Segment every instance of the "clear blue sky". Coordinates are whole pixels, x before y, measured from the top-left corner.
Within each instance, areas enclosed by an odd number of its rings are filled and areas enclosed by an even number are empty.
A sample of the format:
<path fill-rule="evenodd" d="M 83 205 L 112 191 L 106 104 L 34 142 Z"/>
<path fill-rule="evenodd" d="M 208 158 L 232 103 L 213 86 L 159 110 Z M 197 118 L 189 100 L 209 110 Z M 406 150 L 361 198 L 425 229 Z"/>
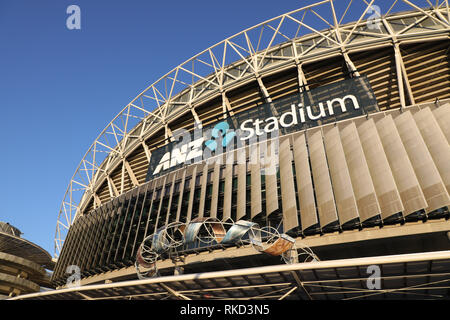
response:
<path fill-rule="evenodd" d="M 161 1 L 145 0 L 111 1 L 89 0 L 0 0 L 0 94 L 2 149 L 0 160 L 1 175 L 0 192 L 0 221 L 7 221 L 22 230 L 25 238 L 36 243 L 53 255 L 56 221 L 61 202 L 68 184 L 79 162 L 93 141 L 114 116 L 142 90 L 170 70 L 202 50 L 244 29 L 270 18 L 315 2 L 317 0 L 225 0 Z M 81 30 L 67 30 L 66 25 L 66 9 L 71 3 L 81 7 Z"/>

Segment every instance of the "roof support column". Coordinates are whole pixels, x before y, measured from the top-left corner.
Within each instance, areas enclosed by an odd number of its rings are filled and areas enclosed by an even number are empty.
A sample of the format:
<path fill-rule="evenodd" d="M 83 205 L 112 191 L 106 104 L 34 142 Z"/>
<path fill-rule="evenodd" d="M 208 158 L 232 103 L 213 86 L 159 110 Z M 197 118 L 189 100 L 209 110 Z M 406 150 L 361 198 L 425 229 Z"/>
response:
<path fill-rule="evenodd" d="M 102 205 L 101 201 L 99 197 L 96 192 L 93 192 L 94 205 L 94 209 L 96 209 Z"/>
<path fill-rule="evenodd" d="M 129 163 L 125 158 L 123 161 L 123 165 L 124 165 L 127 172 L 134 186 L 138 186 L 139 184 L 139 183 Z"/>
<path fill-rule="evenodd" d="M 404 81 L 404 85 L 406 86 L 406 92 L 410 101 L 411 104 L 415 104 L 415 102 L 410 84 L 406 71 L 406 70 L 401 54 L 400 48 L 397 42 L 394 45 L 396 60 L 398 59 L 399 60 L 400 70 L 402 77 Z"/>
<path fill-rule="evenodd" d="M 144 150 L 146 157 L 148 161 L 149 164 L 151 159 L 151 154 L 150 150 L 148 146 L 143 139 L 142 137 L 141 140 L 140 138 L 141 144 Z"/>
<path fill-rule="evenodd" d="M 389 23 L 383 18 L 381 21 L 391 36 L 392 37 L 396 66 L 397 80 L 398 84 L 399 92 L 401 106 L 402 110 L 405 106 L 405 98 L 404 85 L 406 85 L 407 93 L 411 104 L 415 104 L 414 98 L 412 92 L 408 79 L 406 71 L 401 54 L 397 38 Z"/>
<path fill-rule="evenodd" d="M 107 182 L 110 194 L 110 197 L 113 198 L 119 196 L 119 193 L 113 181 L 108 173 L 107 174 Z"/>
<path fill-rule="evenodd" d="M 165 135 L 166 143 L 168 143 L 169 139 L 171 143 L 173 140 L 173 134 L 167 123 L 164 123 L 165 131 Z"/>
<path fill-rule="evenodd" d="M 278 114 L 278 112 L 274 106 L 272 102 L 273 102 L 271 97 L 261 78 L 261 76 L 257 75 L 256 78 L 262 94 L 266 102 L 266 103 L 270 105 L 270 108 L 273 114 L 273 115 L 277 116 Z"/>

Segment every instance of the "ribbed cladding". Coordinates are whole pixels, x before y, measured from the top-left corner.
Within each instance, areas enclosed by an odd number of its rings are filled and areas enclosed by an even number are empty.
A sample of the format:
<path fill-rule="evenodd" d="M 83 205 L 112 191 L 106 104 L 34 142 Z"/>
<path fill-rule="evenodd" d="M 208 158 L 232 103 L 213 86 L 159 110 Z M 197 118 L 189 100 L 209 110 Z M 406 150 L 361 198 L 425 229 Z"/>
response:
<path fill-rule="evenodd" d="M 410 111 L 406 111 L 394 118 L 397 128 L 419 182 L 428 205 L 425 212 L 431 212 L 437 209 L 439 209 L 450 204 L 450 198 L 448 193 L 424 141 Z"/>
<path fill-rule="evenodd" d="M 297 211 L 296 197 L 294 183 L 294 179 L 292 170 L 293 168 L 292 163 L 293 159 L 291 149 L 290 141 L 289 137 L 280 137 L 279 163 L 281 195 L 282 199 L 283 223 L 283 227 L 284 233 L 299 226 L 299 223 Z"/>
<path fill-rule="evenodd" d="M 221 118 L 223 118 L 222 113 L 223 115 L 223 110 L 221 97 L 219 98 L 215 98 L 200 106 L 195 108 L 195 110 L 200 119 L 201 122 L 204 127 L 214 123 L 216 122 Z"/>
<path fill-rule="evenodd" d="M 338 221 L 337 211 L 335 203 L 330 174 L 328 168 L 327 160 L 323 143 L 322 133 L 320 128 L 307 131 L 307 135 L 311 164 L 313 178 L 315 190 L 320 223 L 322 228 L 326 227 Z"/>
<path fill-rule="evenodd" d="M 350 58 L 361 75 L 367 75 L 368 79 L 376 98 L 380 110 L 396 108 L 400 106 L 400 101 L 397 80 L 394 52 L 392 47 L 379 49 L 359 52 L 361 53 L 350 54 Z"/>
<path fill-rule="evenodd" d="M 260 104 L 264 102 L 264 100 L 257 82 L 254 81 L 242 87 L 233 90 L 229 92 L 227 92 L 227 96 L 230 103 L 232 107 L 234 113 L 237 113 L 257 107 Z"/>
<path fill-rule="evenodd" d="M 357 122 L 359 123 L 357 127 L 359 136 L 364 153 L 373 183 L 380 207 L 382 218 L 386 219 L 405 210 L 404 208 L 387 158 L 379 135 L 375 123 L 373 119 L 364 120 L 366 119 Z"/>
<path fill-rule="evenodd" d="M 190 110 L 186 110 L 183 114 L 177 115 L 177 117 L 171 121 L 169 122 L 169 126 L 173 133 L 175 134 L 178 129 L 184 129 L 182 130 L 192 131 L 194 128 L 195 120 L 191 111 Z"/>
<path fill-rule="evenodd" d="M 298 77 L 298 72 L 296 67 L 291 69 L 287 70 L 269 77 L 263 78 L 263 82 L 272 100 L 275 100 L 291 94 L 297 93 L 299 92 Z"/>
<path fill-rule="evenodd" d="M 309 228 L 315 226 L 319 223 L 316 212 L 316 208 L 311 172 L 310 164 L 306 142 L 304 131 L 293 135 L 293 149 L 298 195 L 300 209 L 301 225 L 303 232 Z"/>
<path fill-rule="evenodd" d="M 416 103 L 427 101 L 431 101 L 437 98 L 441 99 L 450 98 L 450 61 L 448 55 L 450 44 L 450 40 L 422 43 L 410 44 L 401 46 L 401 51 L 410 86 Z"/>
<path fill-rule="evenodd" d="M 340 224 L 344 225 L 355 222 L 359 217 L 357 205 L 351 181 L 349 170 L 346 162 L 345 155 L 338 127 L 333 125 L 328 125 L 323 128 L 323 134 L 327 160 L 337 208 Z"/>
<path fill-rule="evenodd" d="M 450 103 L 446 103 L 433 110 L 433 113 L 436 119 L 446 138 L 448 143 L 450 143 Z"/>
<path fill-rule="evenodd" d="M 149 165 L 147 157 L 144 150 L 142 146 L 140 146 L 134 151 L 133 152 L 127 159 L 134 174 L 137 180 L 139 185 L 143 184 L 145 182 L 148 169 L 148 165 Z"/>
<path fill-rule="evenodd" d="M 404 207 L 404 216 L 408 216 L 408 215 L 418 211 L 424 209 L 428 206 L 412 165 L 391 114 L 387 115 L 376 122 L 376 126 L 391 169 Z"/>
<path fill-rule="evenodd" d="M 414 118 L 422 136 L 437 168 L 447 190 L 447 192 L 450 192 L 450 147 L 430 108 L 428 107 L 418 112 L 414 113 Z"/>
<path fill-rule="evenodd" d="M 148 147 L 151 152 L 156 149 L 166 144 L 166 134 L 165 129 L 166 128 L 162 127 L 157 131 L 149 138 L 145 141 Z"/>
<path fill-rule="evenodd" d="M 313 89 L 320 86 L 333 83 L 350 78 L 349 77 L 349 71 L 348 71 L 344 60 L 342 56 L 324 60 L 316 62 L 304 63 L 302 67 L 306 78 L 309 89 Z"/>
<path fill-rule="evenodd" d="M 339 127 L 342 144 L 348 168 L 360 218 L 362 223 L 379 216 L 381 211 L 367 163 L 355 123 L 353 121 L 349 123 L 346 123 Z"/>

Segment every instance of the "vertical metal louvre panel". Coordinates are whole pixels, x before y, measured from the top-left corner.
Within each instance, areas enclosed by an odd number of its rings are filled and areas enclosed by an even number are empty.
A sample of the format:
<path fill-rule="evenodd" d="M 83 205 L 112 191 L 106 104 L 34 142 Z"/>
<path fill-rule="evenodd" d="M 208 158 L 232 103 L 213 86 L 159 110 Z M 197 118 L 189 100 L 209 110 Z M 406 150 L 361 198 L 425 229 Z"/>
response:
<path fill-rule="evenodd" d="M 311 176 L 311 171 L 305 137 L 305 134 L 303 132 L 293 135 L 293 148 L 296 178 L 298 192 L 300 211 L 302 232 L 318 223 L 316 212 L 316 207 L 314 197 L 314 193 Z"/>
<path fill-rule="evenodd" d="M 249 147 L 250 153 L 249 158 L 249 164 L 251 175 L 251 219 L 260 213 L 261 213 L 262 209 L 261 184 L 261 177 L 260 154 L 260 144 L 254 144 Z"/>
<path fill-rule="evenodd" d="M 276 147 L 277 149 L 276 141 L 268 140 L 264 152 L 262 152 L 264 161 L 263 167 L 265 179 L 265 186 L 266 214 L 267 216 L 279 209 L 278 198 L 276 167 L 277 156 L 276 151 L 277 153 Z"/>
<path fill-rule="evenodd" d="M 144 236 L 145 237 L 151 232 L 153 231 L 149 230 L 150 221 L 153 219 L 152 214 L 153 208 L 155 205 L 156 191 L 158 183 L 156 182 L 161 178 L 157 178 L 159 179 L 153 180 L 152 185 L 152 189 L 150 205 L 149 209 L 148 214 L 145 231 Z"/>
<path fill-rule="evenodd" d="M 382 218 L 385 219 L 393 215 L 404 211 L 404 208 L 386 155 L 373 119 L 368 119 L 367 121 L 363 121 L 358 127 L 358 133 L 373 183 L 380 207 Z"/>
<path fill-rule="evenodd" d="M 325 147 L 331 178 L 340 223 L 343 225 L 359 217 L 356 201 L 352 185 L 349 171 L 347 165 L 338 126 L 329 126 L 323 129 Z"/>
<path fill-rule="evenodd" d="M 327 161 L 322 138 L 322 134 L 320 129 L 316 129 L 312 130 L 308 130 L 307 135 L 311 165 L 319 215 L 320 224 L 322 228 L 335 222 L 338 221 L 337 213 L 330 176 L 328 168 Z"/>
<path fill-rule="evenodd" d="M 430 212 L 448 205 L 450 202 L 450 198 L 444 184 L 425 143 L 410 111 L 406 111 L 396 117 L 395 122 L 402 141 L 418 179 L 428 205 L 426 211 Z"/>
<path fill-rule="evenodd" d="M 447 103 L 433 110 L 433 113 L 440 127 L 446 138 L 448 143 L 450 144 L 450 103 Z"/>
<path fill-rule="evenodd" d="M 179 171 L 171 173 L 171 176 L 169 176 L 169 180 L 171 183 L 171 185 L 169 193 L 169 199 L 166 212 L 166 225 L 170 220 L 168 219 L 171 219 L 170 214 L 172 204 L 173 194 L 174 194 L 175 182 L 177 178 L 178 174 Z M 172 217 L 173 220 L 176 217 Z"/>
<path fill-rule="evenodd" d="M 219 191 L 220 173 L 221 163 L 223 158 L 222 156 L 215 159 L 217 160 L 214 163 L 213 179 L 212 193 L 211 202 L 210 217 L 214 217 L 215 218 L 217 217 L 218 201 Z"/>
<path fill-rule="evenodd" d="M 155 233 L 158 228 L 158 226 L 161 222 L 160 221 L 160 216 L 162 207 L 164 200 L 165 191 L 166 185 L 168 179 L 168 175 L 165 175 L 162 180 L 162 186 L 159 198 L 159 202 L 157 215 L 154 230 Z"/>
<path fill-rule="evenodd" d="M 236 150 L 237 166 L 237 178 L 238 182 L 237 197 L 237 207 L 236 220 L 239 220 L 246 215 L 246 211 L 246 157 L 246 147 Z"/>
<path fill-rule="evenodd" d="M 345 157 L 349 171 L 352 185 L 361 221 L 362 222 L 366 221 L 379 215 L 381 211 L 367 163 L 355 123 L 353 121 L 351 123 L 340 128 L 340 134 Z"/>
<path fill-rule="evenodd" d="M 192 212 L 194 199 L 194 195 L 196 182 L 197 169 L 197 165 L 195 165 L 190 167 L 191 171 L 190 189 L 188 206 L 188 210 L 186 220 L 186 222 L 189 222 L 192 218 Z"/>
<path fill-rule="evenodd" d="M 224 195 L 223 216 L 222 220 L 225 221 L 231 217 L 232 195 L 233 170 L 234 156 L 234 151 L 230 152 L 229 151 L 226 155 L 225 178 Z"/>
<path fill-rule="evenodd" d="M 125 215 L 122 224 L 120 232 L 119 239 L 117 243 L 116 249 L 114 257 L 114 261 L 117 261 L 121 255 L 120 256 L 121 245 L 125 240 L 127 227 L 126 229 L 128 219 L 133 215 L 134 211 L 135 204 L 137 201 L 138 194 L 137 189 L 134 189 L 128 192 L 128 203 Z"/>
<path fill-rule="evenodd" d="M 142 221 L 142 217 L 145 211 L 146 203 L 147 200 L 150 196 L 150 192 L 152 184 L 152 182 L 150 182 L 145 184 L 145 187 L 142 187 L 144 194 L 143 200 L 142 201 L 142 205 L 141 209 L 139 213 L 139 219 L 136 226 L 135 237 L 134 236 L 133 246 L 131 251 L 131 255 L 134 256 L 136 251 L 136 247 L 139 246 L 137 239 L 141 237 L 140 231 L 141 225 L 145 221 Z"/>
<path fill-rule="evenodd" d="M 206 191 L 208 180 L 208 174 L 209 166 L 207 162 L 204 163 L 202 177 L 200 182 L 201 186 L 200 202 L 199 207 L 198 217 L 202 217 L 204 216 L 206 200 Z"/>
<path fill-rule="evenodd" d="M 414 118 L 422 136 L 425 142 L 442 179 L 447 190 L 447 192 L 450 192 L 450 147 L 443 132 L 442 131 L 433 115 L 432 111 L 428 107 L 414 114 Z"/>
<path fill-rule="evenodd" d="M 185 181 L 187 169 L 186 168 L 186 167 L 178 171 L 178 175 L 181 175 L 180 188 L 179 193 L 179 197 L 178 201 L 177 210 L 175 221 L 177 222 L 180 221 L 180 217 L 182 204 L 184 191 Z"/>
<path fill-rule="evenodd" d="M 419 182 L 428 205 L 426 211 L 430 212 L 450 204 L 450 198 L 443 182 L 425 143 L 410 111 L 406 111 L 396 117 L 395 122 L 402 140 Z"/>
<path fill-rule="evenodd" d="M 391 114 L 377 121 L 376 126 L 386 155 L 398 189 L 404 208 L 404 216 L 406 216 L 417 211 L 424 209 L 428 206 L 411 163 Z"/>
<path fill-rule="evenodd" d="M 279 168 L 280 166 L 280 182 L 282 199 L 283 221 L 283 226 L 284 232 L 299 226 L 297 211 L 296 196 L 295 192 L 294 179 L 292 169 L 292 155 L 291 150 L 290 141 L 289 137 L 281 137 L 280 139 L 279 162 L 280 160 Z"/>

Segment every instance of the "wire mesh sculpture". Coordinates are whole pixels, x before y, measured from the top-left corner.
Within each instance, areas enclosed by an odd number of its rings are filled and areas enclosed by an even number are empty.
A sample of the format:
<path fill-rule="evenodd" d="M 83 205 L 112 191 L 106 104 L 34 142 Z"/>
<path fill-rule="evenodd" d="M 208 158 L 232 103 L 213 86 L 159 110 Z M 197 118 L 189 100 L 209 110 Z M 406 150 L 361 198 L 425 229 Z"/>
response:
<path fill-rule="evenodd" d="M 222 246 L 229 245 L 251 245 L 256 251 L 273 256 L 279 256 L 287 264 L 305 262 L 320 261 L 309 247 L 303 246 L 297 248 L 295 239 L 284 233 L 280 234 L 277 229 L 269 226 L 261 227 L 256 223 L 244 220 L 224 222 L 212 217 L 194 219 L 187 223 L 174 222 L 160 228 L 143 240 L 137 251 L 135 266 L 139 278 L 141 279 L 158 276 L 157 262 L 158 258 L 167 257 L 173 259 L 179 259 L 182 255 L 190 250 L 197 250 L 203 248 L 210 248 L 216 245 Z"/>

